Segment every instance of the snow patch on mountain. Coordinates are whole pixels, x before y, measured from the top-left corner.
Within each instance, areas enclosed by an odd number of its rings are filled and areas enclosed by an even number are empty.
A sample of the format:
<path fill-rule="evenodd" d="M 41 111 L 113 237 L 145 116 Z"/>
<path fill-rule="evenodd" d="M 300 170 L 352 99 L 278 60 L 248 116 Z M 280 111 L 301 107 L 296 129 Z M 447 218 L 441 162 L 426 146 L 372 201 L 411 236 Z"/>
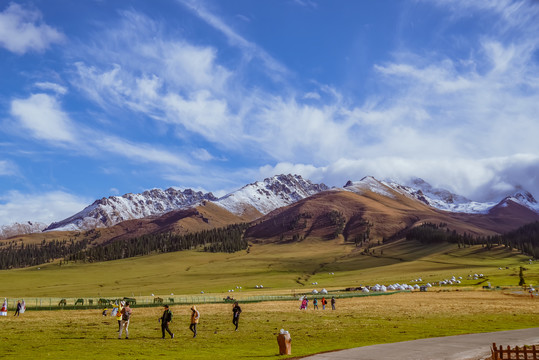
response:
<path fill-rule="evenodd" d="M 539 204 L 533 196 L 532 194 L 524 190 L 518 192 L 511 196 L 504 198 L 498 205 L 504 207 L 508 206 L 507 202 L 512 201 L 516 203 L 531 209 L 539 213 Z"/>
<path fill-rule="evenodd" d="M 300 175 L 289 175 L 279 175 L 249 184 L 238 190 L 224 196 L 215 202 L 218 205 L 235 214 L 241 215 L 247 206 L 252 206 L 264 215 L 278 208 L 283 207 L 325 190 L 329 189 L 324 183 L 316 184 L 307 179 L 303 179 Z"/>
<path fill-rule="evenodd" d="M 523 190 L 498 202 L 479 202 L 471 200 L 463 196 L 455 194 L 445 189 L 435 188 L 425 181 L 419 178 L 415 178 L 407 185 L 403 185 L 393 180 L 386 180 L 380 181 L 371 176 L 366 176 L 358 182 L 348 181 L 344 187 L 344 190 L 352 191 L 360 194 L 369 191 L 385 196 L 395 198 L 395 192 L 420 201 L 427 205 L 440 210 L 457 213 L 465 213 L 474 214 L 487 213 L 496 206 L 507 206 L 507 201 L 512 201 L 535 211 L 539 213 L 539 205 L 531 193 Z"/>
<path fill-rule="evenodd" d="M 391 198 L 395 198 L 395 194 L 392 192 L 392 188 L 386 184 L 383 183 L 371 176 L 366 176 L 359 181 L 355 182 L 349 180 L 345 185 L 343 189 L 347 191 L 351 191 L 357 193 L 362 194 L 366 191 L 370 191 Z"/>
<path fill-rule="evenodd" d="M 463 196 L 455 194 L 445 189 L 437 188 L 432 187 L 430 184 L 419 178 L 414 178 L 409 185 L 402 185 L 390 180 L 382 182 L 402 194 L 420 201 L 432 207 L 445 211 L 460 213 L 487 213 L 491 208 L 497 204 L 496 202 L 479 202 L 470 200 Z"/>

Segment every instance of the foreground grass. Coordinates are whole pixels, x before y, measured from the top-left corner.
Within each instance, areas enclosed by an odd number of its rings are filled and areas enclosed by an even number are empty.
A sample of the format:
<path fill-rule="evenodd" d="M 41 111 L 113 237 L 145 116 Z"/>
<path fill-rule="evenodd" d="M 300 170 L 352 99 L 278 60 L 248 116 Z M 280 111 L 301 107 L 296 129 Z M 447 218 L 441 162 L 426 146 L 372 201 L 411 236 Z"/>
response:
<path fill-rule="evenodd" d="M 533 327 L 537 326 L 536 318 L 539 313 L 538 299 L 512 296 L 492 291 L 445 291 L 421 293 L 402 293 L 386 296 L 338 299 L 337 310 L 299 311 L 297 302 L 270 302 L 242 305 L 243 311 L 240 322 L 240 331 L 235 332 L 231 323 L 231 305 L 219 304 L 200 305 L 201 319 L 198 338 L 193 339 L 188 329 L 190 306 L 173 306 L 174 318 L 171 328 L 175 334 L 175 339 L 162 340 L 157 318 L 161 315 L 161 308 L 134 308 L 129 340 L 117 340 L 117 321 L 110 317 L 102 317 L 99 310 L 29 311 L 17 318 L 11 315 L 1 318 L 0 354 L 10 359 L 50 358 L 59 359 L 73 358 L 86 359 L 124 358 L 143 359 L 166 357 L 189 359 L 279 359 L 276 338 L 279 329 L 283 328 L 291 332 L 293 356 L 299 356 L 339 349 L 432 337 Z"/>

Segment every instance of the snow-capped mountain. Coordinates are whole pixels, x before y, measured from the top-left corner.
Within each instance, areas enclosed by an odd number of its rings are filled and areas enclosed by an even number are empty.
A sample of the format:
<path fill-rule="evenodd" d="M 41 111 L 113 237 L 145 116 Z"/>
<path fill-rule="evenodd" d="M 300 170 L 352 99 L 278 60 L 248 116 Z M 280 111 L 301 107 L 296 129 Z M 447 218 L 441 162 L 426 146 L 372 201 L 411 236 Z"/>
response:
<path fill-rule="evenodd" d="M 276 209 L 293 203 L 322 191 L 330 189 L 324 184 L 316 184 L 307 179 L 303 179 L 300 175 L 289 175 L 279 175 L 249 184 L 236 191 L 228 194 L 219 199 L 215 203 L 235 214 L 242 214 L 247 206 L 251 206 L 264 215 Z"/>
<path fill-rule="evenodd" d="M 358 181 L 354 182 L 350 180 L 344 185 L 343 189 L 349 191 L 361 194 L 366 191 L 370 191 L 391 198 L 395 198 L 395 195 L 391 186 L 383 182 L 378 180 L 371 176 L 367 176 Z"/>
<path fill-rule="evenodd" d="M 507 206 L 509 201 L 516 203 L 531 209 L 539 213 L 539 204 L 533 196 L 532 194 L 526 191 L 520 191 L 511 196 L 508 196 L 498 203 L 498 206 L 503 206 L 501 207 Z"/>
<path fill-rule="evenodd" d="M 182 191 L 171 188 L 166 190 L 156 189 L 146 191 L 140 194 L 126 194 L 122 196 L 113 196 L 98 200 L 78 213 L 62 221 L 53 223 L 44 230 L 49 231 L 86 230 L 95 228 L 111 226 L 126 220 L 141 218 L 154 215 L 160 215 L 170 211 L 184 209 L 196 206 L 203 201 L 211 201 L 235 214 L 242 214 L 246 207 L 251 206 L 263 214 L 267 213 L 275 209 L 292 203 L 329 188 L 323 184 L 314 184 L 298 175 L 279 175 L 246 186 L 219 199 L 211 193 L 196 192 L 190 189 Z"/>
<path fill-rule="evenodd" d="M 415 199 L 440 210 L 456 213 L 465 213 L 474 214 L 487 213 L 495 207 L 501 206 L 508 201 L 512 201 L 539 213 L 539 205 L 532 195 L 526 191 L 521 191 L 511 196 L 506 197 L 499 202 L 479 202 L 470 200 L 463 196 L 455 194 L 445 189 L 435 188 L 420 178 L 414 178 L 409 185 L 403 185 L 391 180 L 380 181 L 370 176 L 366 176 L 358 182 L 348 181 L 344 188 L 346 190 L 358 192 L 368 190 L 389 197 L 394 197 L 393 191 Z"/>
<path fill-rule="evenodd" d="M 111 226 L 123 221 L 164 214 L 170 211 L 190 208 L 198 205 L 204 201 L 210 201 L 236 215 L 242 215 L 250 209 L 255 209 L 263 215 L 275 210 L 329 189 L 324 183 L 316 184 L 298 175 L 279 175 L 249 184 L 218 199 L 211 193 L 196 192 L 190 189 L 182 190 L 171 188 L 166 190 L 154 189 L 138 194 L 129 193 L 122 196 L 112 196 L 98 200 L 78 213 L 66 219 L 50 224 L 46 229 L 44 225 L 31 222 L 0 227 L 0 237 L 4 237 L 35 232 L 55 230 L 61 231 L 72 230 L 78 231 Z M 454 213 L 485 214 L 515 203 L 539 213 L 539 205 L 530 192 L 522 190 L 498 202 L 479 202 L 473 201 L 444 189 L 435 188 L 420 178 L 413 179 L 407 186 L 391 180 L 380 181 L 370 176 L 355 182 L 349 181 L 342 189 L 362 194 L 367 190 L 391 198 L 396 198 L 399 194 L 424 203 L 434 208 Z"/>
<path fill-rule="evenodd" d="M 415 198 L 430 206 L 441 210 L 458 213 L 485 213 L 498 203 L 496 202 L 481 202 L 473 201 L 463 196 L 455 194 L 445 189 L 435 188 L 420 178 L 414 178 L 408 186 L 399 184 L 392 181 L 385 181 L 386 184 L 402 194 Z"/>
<path fill-rule="evenodd" d="M 29 221 L 24 223 L 18 223 L 16 222 L 12 224 L 8 225 L 4 225 L 0 227 L 0 239 L 5 239 L 16 235 L 29 234 L 43 231 L 47 226 L 47 224 L 38 222 L 33 222 Z"/>
<path fill-rule="evenodd" d="M 195 205 L 205 200 L 218 200 L 211 192 L 206 194 L 189 189 L 183 191 L 170 188 L 165 190 L 157 189 L 148 190 L 140 194 L 135 194 L 129 193 L 122 196 L 112 196 L 98 200 L 78 213 L 62 221 L 53 223 L 45 229 L 46 231 L 55 230 L 59 231 L 76 230 L 86 230 L 101 227 L 106 227 L 114 225 L 122 221 L 150 216 L 163 214 L 170 211 L 187 208 Z"/>

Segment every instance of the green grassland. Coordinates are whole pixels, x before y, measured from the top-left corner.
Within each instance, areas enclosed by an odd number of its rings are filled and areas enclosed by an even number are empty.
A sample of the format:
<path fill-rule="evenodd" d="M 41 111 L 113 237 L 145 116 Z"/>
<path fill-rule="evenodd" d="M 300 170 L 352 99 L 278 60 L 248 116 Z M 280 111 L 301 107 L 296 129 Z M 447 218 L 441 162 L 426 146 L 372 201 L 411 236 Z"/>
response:
<path fill-rule="evenodd" d="M 130 325 L 130 340 L 117 340 L 117 323 L 115 318 L 102 316 L 99 310 L 28 311 L 19 317 L 1 317 L 0 352 L 7 359 L 29 359 L 37 357 L 55 359 L 100 359 L 119 358 L 147 359 L 165 357 L 181 359 L 279 359 L 276 335 L 282 327 L 292 335 L 292 356 L 300 356 L 321 352 L 360 346 L 458 334 L 516 329 L 536 326 L 536 319 L 539 311 L 536 298 L 507 296 L 498 291 L 469 291 L 397 293 L 393 295 L 338 299 L 336 310 L 298 310 L 299 303 L 291 301 L 244 304 L 238 333 L 232 328 L 231 304 L 202 304 L 198 306 L 201 316 L 197 338 L 193 338 L 188 328 L 190 311 L 188 306 L 171 306 L 174 316 L 171 326 L 176 338 L 162 340 L 158 318 L 161 314 L 162 308 L 135 308 Z"/>
<path fill-rule="evenodd" d="M 102 317 L 100 309 L 80 310 L 35 311 L 30 309 L 19 317 L 13 317 L 11 307 L 9 316 L 1 318 L 0 353 L 6 357 L 20 359 L 40 357 L 57 359 L 77 357 L 82 359 L 127 358 L 141 359 L 163 357 L 193 359 L 278 358 L 276 335 L 281 328 L 291 331 L 294 356 L 367 345 L 458 334 L 536 327 L 539 297 L 516 296 L 514 290 L 481 290 L 489 281 L 493 287 L 517 287 L 519 267 L 525 266 L 524 276 L 528 284 L 539 284 L 539 265 L 525 256 L 501 247 L 489 250 L 480 246 L 459 248 L 454 244 L 425 245 L 420 243 L 401 241 L 374 247 L 369 256 L 338 239 L 333 241 L 309 240 L 286 244 L 255 244 L 249 250 L 230 254 L 189 251 L 163 254 L 99 263 L 46 264 L 39 267 L 1 271 L 2 286 L 0 296 L 13 299 L 35 297 L 57 297 L 61 298 L 147 296 L 153 293 L 165 298 L 171 293 L 178 295 L 196 295 L 203 291 L 218 298 L 229 295 L 228 290 L 241 285 L 243 290 L 234 292 L 234 297 L 240 300 L 255 295 L 310 293 L 312 289 L 326 288 L 338 297 L 337 310 L 300 311 L 298 301 L 275 301 L 243 304 L 240 332 L 233 332 L 230 304 L 198 304 L 202 314 L 198 337 L 193 340 L 188 329 L 189 305 L 172 305 L 175 316 L 172 327 L 177 337 L 173 340 L 162 340 L 157 319 L 163 310 L 159 307 L 136 307 L 130 328 L 130 340 L 117 340 L 117 321 L 110 317 Z M 342 298 L 344 288 L 364 285 L 406 283 L 421 277 L 424 283 L 448 279 L 454 276 L 463 276 L 462 285 L 429 288 L 428 292 L 399 293 L 390 295 L 353 298 Z M 483 273 L 485 277 L 474 281 L 467 275 Z M 254 289 L 262 283 L 265 289 Z"/>
<path fill-rule="evenodd" d="M 529 265 L 527 257 L 501 247 L 489 250 L 480 246 L 459 249 L 455 244 L 440 244 L 428 246 L 414 242 L 401 241 L 372 248 L 375 254 L 365 255 L 340 240 L 325 241 L 319 240 L 305 240 L 301 242 L 286 244 L 255 244 L 248 250 L 230 254 L 187 251 L 146 256 L 107 262 L 91 263 L 48 264 L 37 267 L 0 271 L 2 281 L 1 296 L 14 298 L 33 297 L 99 297 L 148 296 L 152 294 L 199 294 L 202 290 L 207 294 L 222 294 L 240 285 L 243 290 L 263 294 L 274 292 L 289 293 L 294 290 L 301 292 L 312 291 L 314 282 L 318 282 L 317 288 L 337 289 L 353 286 L 398 283 L 407 283 L 420 277 L 426 282 L 433 282 L 461 275 L 465 280 L 460 286 L 477 286 L 489 282 L 494 286 L 518 285 L 518 266 L 526 266 L 525 277 L 528 284 L 539 284 L 539 265 L 534 262 Z M 485 278 L 477 281 L 467 280 L 467 274 L 483 273 Z M 255 290 L 255 285 L 264 285 L 264 290 Z"/>

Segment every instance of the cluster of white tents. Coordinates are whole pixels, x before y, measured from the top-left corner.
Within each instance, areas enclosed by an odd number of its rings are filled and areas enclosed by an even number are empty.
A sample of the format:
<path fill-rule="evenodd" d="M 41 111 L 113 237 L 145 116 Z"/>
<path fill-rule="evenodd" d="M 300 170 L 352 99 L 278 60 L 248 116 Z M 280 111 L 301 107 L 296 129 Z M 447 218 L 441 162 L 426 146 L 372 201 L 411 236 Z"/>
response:
<path fill-rule="evenodd" d="M 240 290 L 243 288 L 240 286 L 236 286 L 236 288 L 234 289 L 238 290 Z M 228 292 L 233 292 L 236 290 L 233 289 L 229 289 Z"/>
<path fill-rule="evenodd" d="M 365 293 L 374 292 L 401 291 L 408 291 L 419 290 L 420 288 L 421 287 L 417 284 L 413 285 L 394 283 L 396 284 L 391 284 L 387 286 L 385 285 L 376 284 L 376 285 L 369 287 L 365 287 L 361 290 Z M 426 287 L 431 287 L 433 286 L 429 283 L 425 284 Z"/>
<path fill-rule="evenodd" d="M 317 290 L 316 289 L 312 290 L 312 294 L 315 295 L 320 293 L 321 294 L 328 294 L 328 292 L 324 287 L 321 291 L 320 289 L 320 292 Z"/>
<path fill-rule="evenodd" d="M 485 276 L 482 274 L 477 274 L 471 275 L 472 274 L 468 275 L 468 278 L 473 278 L 475 280 L 479 280 L 477 279 L 482 278 Z"/>

